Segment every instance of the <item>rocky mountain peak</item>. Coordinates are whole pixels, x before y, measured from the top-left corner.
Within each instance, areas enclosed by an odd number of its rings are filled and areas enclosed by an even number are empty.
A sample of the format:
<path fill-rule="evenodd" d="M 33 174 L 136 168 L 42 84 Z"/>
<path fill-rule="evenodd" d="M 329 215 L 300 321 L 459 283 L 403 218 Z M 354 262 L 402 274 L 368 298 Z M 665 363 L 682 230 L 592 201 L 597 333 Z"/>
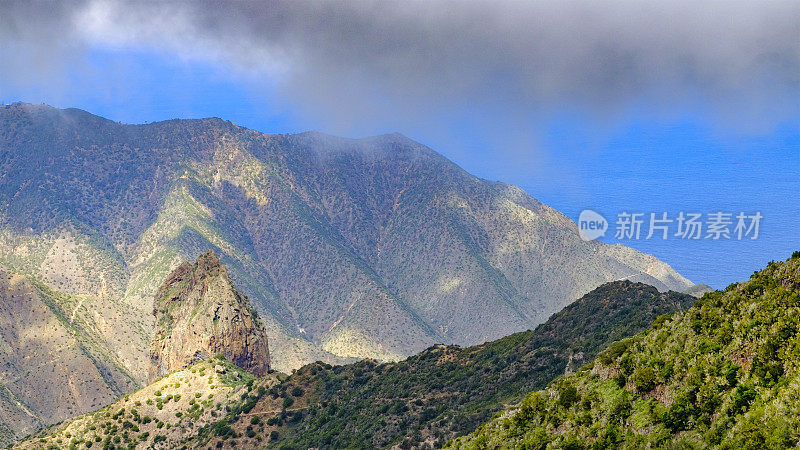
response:
<path fill-rule="evenodd" d="M 257 376 L 265 374 L 271 368 L 267 337 L 263 324 L 247 298 L 235 288 L 226 270 L 212 250 L 199 256 L 195 264 L 185 262 L 175 269 L 159 289 L 155 300 L 153 313 L 156 317 L 155 334 L 151 345 L 149 376 L 151 380 L 199 361 L 221 354 L 231 362 Z"/>

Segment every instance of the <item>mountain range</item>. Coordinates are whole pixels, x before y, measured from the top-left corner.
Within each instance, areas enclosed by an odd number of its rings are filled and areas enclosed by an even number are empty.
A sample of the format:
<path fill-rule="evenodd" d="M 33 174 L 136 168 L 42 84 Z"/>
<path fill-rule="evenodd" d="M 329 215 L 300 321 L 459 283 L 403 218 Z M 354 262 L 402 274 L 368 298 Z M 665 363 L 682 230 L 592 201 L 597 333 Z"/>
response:
<path fill-rule="evenodd" d="M 34 277 L 54 289 L 87 298 L 68 313 L 96 323 L 112 321 L 102 310 L 125 311 L 113 334 L 101 334 L 129 371 L 142 380 L 147 368 L 146 350 L 152 328 L 152 302 L 159 284 L 183 260 L 193 260 L 209 247 L 215 250 L 235 281 L 263 317 L 273 344 L 273 367 L 286 371 L 311 361 L 366 357 L 387 360 L 403 358 L 436 343 L 471 345 L 534 327 L 572 301 L 604 282 L 625 278 L 680 292 L 693 284 L 655 258 L 623 246 L 581 241 L 572 220 L 510 185 L 477 179 L 429 148 L 397 134 L 350 140 L 312 132 L 290 135 L 265 135 L 219 119 L 177 120 L 141 125 L 122 125 L 76 109 L 61 110 L 41 105 L 14 104 L 0 107 L 0 261 L 11 270 Z"/>
<path fill-rule="evenodd" d="M 798 360 L 800 252 L 718 292 L 690 282 L 662 262 L 624 246 L 581 240 L 573 221 L 514 187 L 475 178 L 432 150 L 398 134 L 348 140 L 315 132 L 270 136 L 217 119 L 181 120 L 126 126 L 77 110 L 16 103 L 0 110 L 0 440 L 27 448 L 127 447 L 422 448 L 790 448 L 800 443 Z"/>
<path fill-rule="evenodd" d="M 433 150 L 398 134 L 350 140 L 316 132 L 268 135 L 220 119 L 176 120 L 138 125 L 123 125 L 80 110 L 19 103 L 0 106 L 0 268 L 3 272 L 1 322 L 9 325 L 3 332 L 2 357 L 6 364 L 0 375 L 5 391 L 0 406 L 0 419 L 15 436 L 90 410 L 145 384 L 151 365 L 150 345 L 155 330 L 154 303 L 160 285 L 179 266 L 211 248 L 227 268 L 227 274 L 263 322 L 269 342 L 271 368 L 287 373 L 315 360 L 338 364 L 365 358 L 395 362 L 435 344 L 474 345 L 535 327 L 576 299 L 605 282 L 627 279 L 652 285 L 662 291 L 687 289 L 694 285 L 658 259 L 623 246 L 581 241 L 573 221 L 512 185 L 475 178 Z M 48 373 L 41 381 L 27 379 L 30 373 Z M 53 391 L 52 386 L 69 386 L 68 390 Z M 67 358 L 76 370 L 65 370 Z"/>

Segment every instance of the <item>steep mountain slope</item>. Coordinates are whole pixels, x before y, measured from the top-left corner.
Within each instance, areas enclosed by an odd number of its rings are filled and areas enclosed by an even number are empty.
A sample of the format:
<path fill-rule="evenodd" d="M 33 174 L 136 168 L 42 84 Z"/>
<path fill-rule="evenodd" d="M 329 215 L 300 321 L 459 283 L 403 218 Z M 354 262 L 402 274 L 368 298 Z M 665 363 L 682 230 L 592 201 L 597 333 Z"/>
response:
<path fill-rule="evenodd" d="M 126 310 L 126 322 L 113 327 L 131 332 L 105 334 L 108 346 L 139 380 L 145 380 L 149 364 L 147 350 L 152 328 L 152 300 L 160 283 L 181 261 L 194 259 L 200 252 L 212 247 L 229 269 L 230 276 L 259 312 L 270 335 L 273 367 L 286 371 L 317 359 L 333 362 L 351 358 L 399 359 L 436 343 L 474 344 L 536 326 L 562 307 L 602 283 L 627 277 L 665 289 L 683 290 L 692 284 L 655 258 L 624 247 L 579 240 L 574 222 L 513 186 L 477 179 L 426 147 L 397 134 L 357 140 L 337 138 L 312 132 L 295 135 L 266 135 L 217 119 L 167 121 L 144 125 L 121 125 L 79 110 L 16 104 L 0 107 L 0 260 L 65 292 Z M 75 314 L 97 324 L 109 320 L 99 308 L 99 315 L 81 309 Z"/>
<path fill-rule="evenodd" d="M 226 271 L 212 250 L 199 256 L 194 266 L 188 263 L 181 264 L 160 287 L 155 302 L 156 328 L 151 346 L 149 379 L 152 380 L 194 363 L 220 354 L 239 367 L 257 376 L 265 375 L 270 369 L 268 341 L 263 325 L 246 297 L 235 289 Z"/>
<path fill-rule="evenodd" d="M 101 331 L 93 328 L 94 324 L 80 319 L 74 313 L 85 299 L 67 295 L 50 289 L 23 276 L 0 270 L 0 420 L 2 427 L 0 442 L 5 445 L 39 429 L 43 426 L 94 410 L 112 401 L 124 393 L 136 388 L 137 384 L 105 345 Z"/>
<path fill-rule="evenodd" d="M 533 331 L 527 331 L 475 347 L 436 346 L 402 362 L 381 364 L 368 360 L 349 365 L 332 367 L 323 363 L 310 364 L 287 376 L 269 375 L 248 383 L 245 397 L 230 396 L 217 408 L 217 416 L 206 417 L 194 427 L 166 437 L 166 446 L 212 447 L 357 448 L 443 444 L 449 438 L 467 433 L 507 403 L 519 400 L 521 393 L 544 386 L 555 377 L 591 358 L 611 341 L 632 335 L 644 329 L 655 317 L 688 308 L 696 299 L 688 295 L 673 292 L 659 293 L 654 287 L 620 280 L 601 286 L 572 304 Z M 105 410 L 42 434 L 45 442 L 69 442 L 67 432 L 79 441 L 93 434 L 87 428 L 119 410 L 124 401 Z M 180 371 L 130 396 L 131 401 L 149 399 L 157 389 L 165 396 L 174 380 L 188 376 L 188 371 Z M 176 426 L 175 407 L 163 411 L 143 410 L 137 405 L 138 415 Z M 150 444 L 154 431 L 143 428 L 140 420 L 138 433 L 150 432 L 143 440 Z M 198 395 L 184 385 L 180 398 Z M 207 398 L 209 381 L 203 387 L 198 398 Z M 28 439 L 27 444 L 41 442 L 42 436 Z M 117 422 L 123 423 L 124 417 L 118 415 Z M 128 439 L 136 441 L 132 430 Z"/>
<path fill-rule="evenodd" d="M 794 448 L 800 441 L 800 281 L 800 252 L 796 252 L 788 261 L 770 264 L 746 282 L 731 285 L 726 290 L 705 294 L 690 310 L 656 322 L 650 330 L 635 337 L 615 343 L 592 363 L 576 373 L 556 380 L 544 391 L 531 393 L 520 404 L 505 411 L 471 435 L 452 443 L 453 448 L 749 448 Z"/>

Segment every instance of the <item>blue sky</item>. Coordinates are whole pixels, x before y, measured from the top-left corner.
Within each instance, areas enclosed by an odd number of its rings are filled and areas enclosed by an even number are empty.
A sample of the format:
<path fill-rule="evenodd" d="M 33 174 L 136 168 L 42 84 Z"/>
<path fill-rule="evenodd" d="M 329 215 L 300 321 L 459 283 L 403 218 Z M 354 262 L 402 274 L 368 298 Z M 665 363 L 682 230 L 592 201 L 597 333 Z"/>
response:
<path fill-rule="evenodd" d="M 664 77 L 653 73 L 665 55 L 633 54 L 647 69 L 619 75 L 631 64 L 604 59 L 595 65 L 614 76 L 592 74 L 561 80 L 584 64 L 587 53 L 580 43 L 563 43 L 565 56 L 576 64 L 565 64 L 564 72 L 528 71 L 526 48 L 502 61 L 490 54 L 496 43 L 486 44 L 485 58 L 465 58 L 438 34 L 406 36 L 407 22 L 397 26 L 399 47 L 384 43 L 380 50 L 406 54 L 409 38 L 421 52 L 448 46 L 441 54 L 448 67 L 439 67 L 429 58 L 392 61 L 365 48 L 347 53 L 348 39 L 319 55 L 310 50 L 284 64 L 243 64 L 275 46 L 258 47 L 258 39 L 232 53 L 230 31 L 222 23 L 214 36 L 227 36 L 221 44 L 195 47 L 172 35 L 142 39 L 139 22 L 108 31 L 103 22 L 92 38 L 76 37 L 82 44 L 65 48 L 57 63 L 33 69 L 33 76 L 13 76 L 10 68 L 29 67 L 27 62 L 11 61 L 0 78 L 0 102 L 22 101 L 80 108 L 117 121 L 138 123 L 177 118 L 220 117 L 263 132 L 297 132 L 309 129 L 355 137 L 398 131 L 435 149 L 479 177 L 513 183 L 577 221 L 581 209 L 594 209 L 613 223 L 620 212 L 667 213 L 672 219 L 681 211 L 763 214 L 758 240 L 616 240 L 611 232 L 603 240 L 610 243 L 620 242 L 658 257 L 692 280 L 720 288 L 747 277 L 773 259 L 784 259 L 800 247 L 797 223 L 800 218 L 800 94 L 796 74 L 780 74 L 798 67 L 796 46 L 773 52 L 791 58 L 777 65 L 779 72 L 763 72 L 763 51 L 754 59 L 720 56 L 723 66 L 750 68 L 738 70 L 701 67 Z M 0 56 L 32 48 L 30 60 L 48 56 L 20 37 L 20 47 L 0 46 Z M 559 65 L 560 54 L 539 53 L 537 59 Z M 699 61 L 714 59 L 716 48 L 691 56 Z M 699 81 L 682 81 L 698 74 L 713 74 Z M 551 88 L 540 90 L 541 80 L 550 80 Z M 672 48 L 666 55 L 695 50 Z M 469 50 L 485 43 L 476 37 Z M 362 30 L 348 21 L 347 30 Z M 705 43 L 710 31 L 698 34 Z M 291 67 L 289 81 L 282 67 Z M 602 26 L 596 40 L 604 42 Z M 421 74 L 407 67 L 419 65 Z M 445 73 L 453 64 L 459 71 Z M 283 42 L 267 35 L 268 42 Z M 730 45 L 746 47 L 741 41 Z"/>

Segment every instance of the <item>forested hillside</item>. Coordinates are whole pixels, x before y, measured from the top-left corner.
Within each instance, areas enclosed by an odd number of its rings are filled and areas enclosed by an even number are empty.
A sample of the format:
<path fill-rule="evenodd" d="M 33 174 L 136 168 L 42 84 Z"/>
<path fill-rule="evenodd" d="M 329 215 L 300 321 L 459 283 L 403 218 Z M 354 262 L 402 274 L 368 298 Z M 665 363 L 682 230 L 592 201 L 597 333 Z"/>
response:
<path fill-rule="evenodd" d="M 727 289 L 706 294 L 688 311 L 657 320 L 648 331 L 613 344 L 591 363 L 575 373 L 555 380 L 544 390 L 530 393 L 521 403 L 504 411 L 476 432 L 450 444 L 455 448 L 645 448 L 649 447 L 751 449 L 796 447 L 800 438 L 800 251 L 784 262 L 773 262 L 745 282 L 730 285 Z"/>

